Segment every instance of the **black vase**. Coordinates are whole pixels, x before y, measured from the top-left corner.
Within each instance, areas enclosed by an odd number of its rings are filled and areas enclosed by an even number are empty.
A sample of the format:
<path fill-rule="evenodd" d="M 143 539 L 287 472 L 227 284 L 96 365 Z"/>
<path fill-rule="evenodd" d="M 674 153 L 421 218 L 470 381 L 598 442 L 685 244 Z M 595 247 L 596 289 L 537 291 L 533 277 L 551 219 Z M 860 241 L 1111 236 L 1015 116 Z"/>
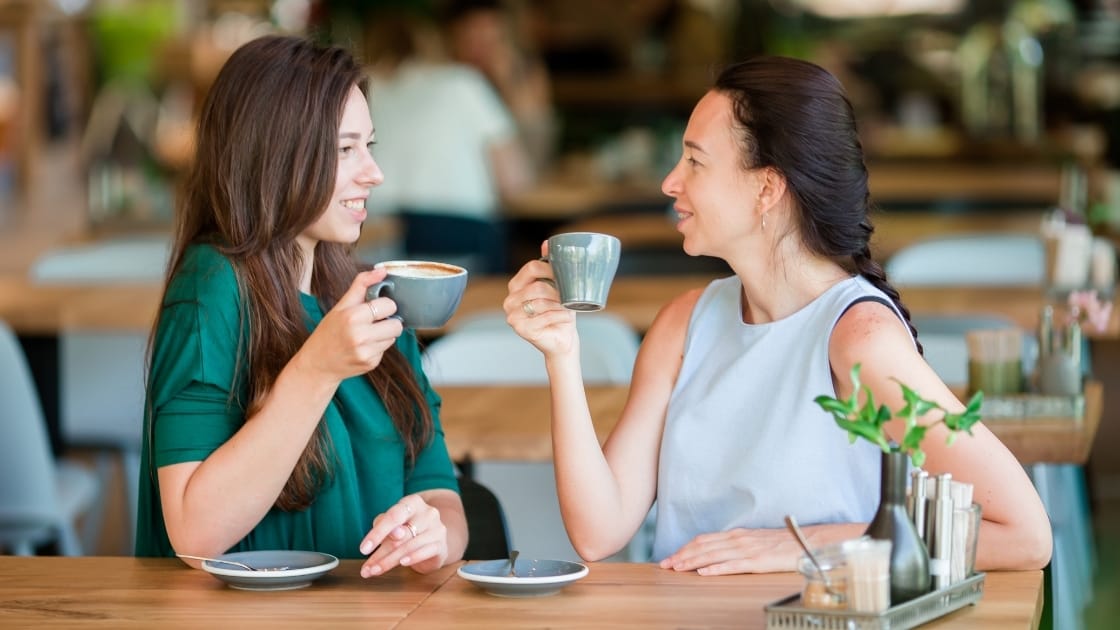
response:
<path fill-rule="evenodd" d="M 890 561 L 890 602 L 892 606 L 908 601 L 929 592 L 930 577 L 928 552 L 909 515 L 906 506 L 906 485 L 908 470 L 908 455 L 899 451 L 894 450 L 882 454 L 880 501 L 877 511 L 866 532 L 873 539 L 888 540 L 892 542 Z"/>

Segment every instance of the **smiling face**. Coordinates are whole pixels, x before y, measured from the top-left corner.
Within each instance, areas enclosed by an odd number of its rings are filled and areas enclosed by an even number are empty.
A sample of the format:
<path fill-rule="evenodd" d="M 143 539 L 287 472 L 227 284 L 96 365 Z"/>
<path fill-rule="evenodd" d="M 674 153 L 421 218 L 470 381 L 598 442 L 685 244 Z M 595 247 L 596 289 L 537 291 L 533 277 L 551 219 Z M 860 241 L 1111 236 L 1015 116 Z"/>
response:
<path fill-rule="evenodd" d="M 383 182 L 383 174 L 371 155 L 370 148 L 374 138 L 373 128 L 366 99 L 360 90 L 355 85 L 350 91 L 344 108 L 338 133 L 338 152 L 335 187 L 329 203 L 319 218 L 302 232 L 297 239 L 305 251 L 312 252 L 319 241 L 342 243 L 352 243 L 358 241 L 361 225 L 368 215 L 364 205 L 371 189 Z"/>
<path fill-rule="evenodd" d="M 674 207 L 678 216 L 677 228 L 684 236 L 683 248 L 688 254 L 716 256 L 727 260 L 743 247 L 744 239 L 756 239 L 759 232 L 760 220 L 758 215 L 760 186 L 759 171 L 743 169 L 742 150 L 734 135 L 732 101 L 721 93 L 713 91 L 705 95 L 694 108 L 684 134 L 682 157 L 663 182 L 661 191 L 675 199 Z"/>

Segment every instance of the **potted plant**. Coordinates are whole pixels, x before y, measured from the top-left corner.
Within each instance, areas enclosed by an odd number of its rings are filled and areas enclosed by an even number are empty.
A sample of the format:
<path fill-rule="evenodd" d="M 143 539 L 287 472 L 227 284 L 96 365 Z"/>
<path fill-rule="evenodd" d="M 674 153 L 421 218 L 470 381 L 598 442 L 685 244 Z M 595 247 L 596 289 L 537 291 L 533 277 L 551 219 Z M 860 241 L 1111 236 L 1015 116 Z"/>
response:
<path fill-rule="evenodd" d="M 935 402 L 924 399 L 907 385 L 900 383 L 905 403 L 901 410 L 893 411 L 886 405 L 876 405 L 871 392 L 859 379 L 860 364 L 855 364 L 850 373 L 853 388 L 851 396 L 843 400 L 825 395 L 818 396 L 813 401 L 833 416 L 838 426 L 847 431 L 851 442 L 863 437 L 883 450 L 879 507 L 866 532 L 872 538 L 890 540 L 892 544 L 890 567 L 891 605 L 904 602 L 928 592 L 930 580 L 928 553 L 912 522 L 905 503 L 908 460 L 920 468 L 926 459 L 921 444 L 928 430 L 938 424 L 944 424 L 949 430 L 947 441 L 950 445 L 961 431 L 971 435 L 971 428 L 979 419 L 984 392 L 978 392 L 971 398 L 963 412 L 952 414 Z M 892 441 L 885 432 L 886 423 L 895 418 L 905 420 L 905 430 L 901 444 Z M 932 412 L 941 412 L 941 417 L 934 422 L 921 424 L 917 421 Z"/>

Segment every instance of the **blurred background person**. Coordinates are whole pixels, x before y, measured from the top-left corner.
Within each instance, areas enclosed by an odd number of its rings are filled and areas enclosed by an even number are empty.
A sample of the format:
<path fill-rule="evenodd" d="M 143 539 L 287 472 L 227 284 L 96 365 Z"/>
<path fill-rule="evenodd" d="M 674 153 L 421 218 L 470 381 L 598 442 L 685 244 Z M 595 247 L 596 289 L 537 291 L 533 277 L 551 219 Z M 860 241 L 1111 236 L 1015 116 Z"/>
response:
<path fill-rule="evenodd" d="M 507 269 L 507 227 L 502 215 L 502 199 L 531 187 L 535 177 L 535 169 L 512 116 L 495 89 L 476 68 L 448 60 L 439 29 L 427 16 L 412 12 L 385 10 L 374 14 L 367 22 L 365 40 L 371 88 L 369 101 L 378 136 L 375 156 L 386 174 L 386 185 L 370 201 L 373 212 L 398 214 L 404 226 L 404 254 L 411 258 L 433 258 L 459 264 L 476 273 L 500 273 Z"/>
<path fill-rule="evenodd" d="M 532 46 L 530 34 L 531 8 L 523 3 L 511 3 L 500 0 L 449 0 L 444 7 L 442 20 L 446 30 L 449 53 L 454 60 L 474 67 L 484 74 L 498 92 L 515 119 L 518 131 L 537 168 L 545 167 L 553 157 L 556 144 L 557 128 L 548 69 Z"/>

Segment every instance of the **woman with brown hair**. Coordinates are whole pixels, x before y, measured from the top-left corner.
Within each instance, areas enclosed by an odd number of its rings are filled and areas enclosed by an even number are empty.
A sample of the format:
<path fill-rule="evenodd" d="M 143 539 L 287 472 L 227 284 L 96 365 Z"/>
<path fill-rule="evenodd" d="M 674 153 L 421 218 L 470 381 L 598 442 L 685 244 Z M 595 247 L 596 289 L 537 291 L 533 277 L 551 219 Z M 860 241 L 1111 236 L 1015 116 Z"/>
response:
<path fill-rule="evenodd" d="M 360 67 L 347 51 L 292 37 L 268 36 L 249 42 L 231 55 L 208 93 L 200 117 L 196 152 L 180 207 L 164 295 L 152 339 L 136 553 L 143 556 L 216 555 L 231 551 L 270 549 L 315 550 L 343 557 L 370 556 L 360 571 L 368 578 L 402 564 L 425 573 L 461 558 L 468 538 L 463 508 L 438 419 L 440 401 L 421 370 L 416 337 L 391 316 L 397 307 L 388 297 L 365 301 L 366 288 L 384 278 L 383 270 L 361 271 L 351 253 L 366 216 L 365 201 L 383 175 L 368 150 L 374 137 Z"/>

